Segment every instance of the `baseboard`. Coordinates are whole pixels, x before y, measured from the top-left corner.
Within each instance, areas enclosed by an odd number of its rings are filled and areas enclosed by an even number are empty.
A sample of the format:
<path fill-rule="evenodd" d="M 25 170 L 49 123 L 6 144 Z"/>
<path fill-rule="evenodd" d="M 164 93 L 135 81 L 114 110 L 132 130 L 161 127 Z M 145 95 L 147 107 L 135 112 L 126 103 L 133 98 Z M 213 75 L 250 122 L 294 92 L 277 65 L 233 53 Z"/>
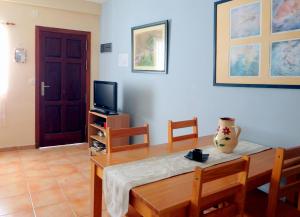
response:
<path fill-rule="evenodd" d="M 0 152 L 11 151 L 23 150 L 34 149 L 36 148 L 35 145 L 26 145 L 26 146 L 10 147 L 8 147 L 0 148 Z"/>

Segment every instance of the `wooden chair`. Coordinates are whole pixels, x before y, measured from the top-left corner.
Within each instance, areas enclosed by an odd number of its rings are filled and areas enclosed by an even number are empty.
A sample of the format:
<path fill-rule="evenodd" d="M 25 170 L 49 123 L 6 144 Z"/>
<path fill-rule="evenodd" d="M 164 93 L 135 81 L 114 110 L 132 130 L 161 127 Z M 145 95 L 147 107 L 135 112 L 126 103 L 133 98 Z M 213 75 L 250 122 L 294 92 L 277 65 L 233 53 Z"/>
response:
<path fill-rule="evenodd" d="M 198 138 L 198 122 L 196 117 L 195 117 L 191 120 L 181 121 L 175 122 L 170 120 L 168 123 L 168 142 L 170 143 L 187 139 L 194 138 Z M 174 130 L 176 129 L 185 128 L 189 128 L 187 127 L 192 127 L 193 131 L 193 133 L 186 135 L 178 136 L 174 137 Z"/>
<path fill-rule="evenodd" d="M 217 166 L 209 168 L 203 169 L 197 167 L 195 171 L 194 181 L 193 186 L 193 193 L 189 213 L 189 217 L 228 217 L 243 216 L 244 204 L 246 188 L 246 184 L 249 167 L 249 157 L 245 155 L 242 159 L 236 160 L 228 163 L 224 165 L 221 164 Z M 233 176 L 233 181 L 229 183 L 226 187 L 219 189 L 214 189 L 208 193 L 203 191 L 205 190 L 208 191 L 205 185 L 203 188 L 203 184 L 207 183 L 214 181 L 221 181 L 226 179 L 223 179 L 230 176 Z M 223 204 L 218 208 L 212 208 L 213 207 L 220 204 Z M 205 213 L 205 211 L 211 208 L 213 211 Z"/>
<path fill-rule="evenodd" d="M 141 148 L 149 146 L 149 127 L 147 123 L 144 127 L 126 128 L 116 129 L 108 128 L 107 131 L 107 153 L 119 152 L 120 151 L 130 150 L 138 148 Z M 140 135 L 144 135 L 144 142 L 139 144 L 128 144 L 124 145 L 116 146 L 113 145 L 113 140 L 117 138 L 128 137 L 133 136 L 137 136 Z"/>
<path fill-rule="evenodd" d="M 276 217 L 300 217 L 300 213 L 297 209 L 281 200 L 280 199 L 289 195 L 300 192 L 300 146 L 293 148 L 288 149 L 278 148 L 276 150 L 276 154 L 275 161 L 272 173 L 269 191 L 269 195 L 261 191 L 257 190 L 251 192 L 247 195 L 245 211 L 246 216 L 251 217 Z M 286 184 L 282 185 L 281 182 L 282 178 L 289 180 Z"/>
<path fill-rule="evenodd" d="M 107 152 L 110 153 L 128 150 L 138 149 L 139 148 L 143 148 L 149 146 L 149 126 L 147 123 L 144 127 L 126 128 L 116 129 L 108 128 L 107 131 Z M 135 136 L 139 136 L 137 135 L 144 135 L 144 143 L 137 144 L 133 144 L 118 146 L 114 146 L 113 143 L 113 139 L 125 137 Z M 135 210 L 132 206 L 129 206 L 129 208 L 128 213 L 124 216 L 127 217 L 142 217 Z"/>

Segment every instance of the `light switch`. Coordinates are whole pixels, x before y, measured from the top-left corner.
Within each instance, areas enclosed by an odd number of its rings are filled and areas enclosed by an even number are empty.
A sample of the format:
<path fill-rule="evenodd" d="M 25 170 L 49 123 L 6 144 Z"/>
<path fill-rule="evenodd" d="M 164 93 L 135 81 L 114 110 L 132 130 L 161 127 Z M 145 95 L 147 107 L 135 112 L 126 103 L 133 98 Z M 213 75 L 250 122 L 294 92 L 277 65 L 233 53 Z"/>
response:
<path fill-rule="evenodd" d="M 118 66 L 121 67 L 128 67 L 129 64 L 128 61 L 129 63 L 128 58 L 128 53 L 120 53 L 118 59 Z"/>

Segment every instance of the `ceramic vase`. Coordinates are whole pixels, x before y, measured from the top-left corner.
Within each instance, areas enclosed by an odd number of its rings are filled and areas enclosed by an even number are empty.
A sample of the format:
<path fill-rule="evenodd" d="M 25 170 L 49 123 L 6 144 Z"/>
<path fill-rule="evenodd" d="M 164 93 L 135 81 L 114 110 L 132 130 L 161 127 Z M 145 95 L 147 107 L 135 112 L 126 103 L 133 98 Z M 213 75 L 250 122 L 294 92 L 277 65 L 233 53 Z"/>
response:
<path fill-rule="evenodd" d="M 235 125 L 235 119 L 226 117 L 219 119 L 219 125 L 216 134 L 214 138 L 214 143 L 217 149 L 224 153 L 232 153 L 235 147 L 237 146 L 239 137 L 241 131 L 240 127 Z"/>

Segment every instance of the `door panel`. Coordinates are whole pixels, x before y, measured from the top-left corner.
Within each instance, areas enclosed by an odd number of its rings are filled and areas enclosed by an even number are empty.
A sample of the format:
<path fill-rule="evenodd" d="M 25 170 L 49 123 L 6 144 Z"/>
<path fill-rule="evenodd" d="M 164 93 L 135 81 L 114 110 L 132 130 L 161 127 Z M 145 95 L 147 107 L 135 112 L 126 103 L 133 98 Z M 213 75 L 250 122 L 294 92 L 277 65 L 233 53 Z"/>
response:
<path fill-rule="evenodd" d="M 82 94 L 81 93 L 81 87 L 82 73 L 81 64 L 77 63 L 76 64 L 72 63 L 67 63 L 66 65 L 66 69 L 65 76 L 67 77 L 65 80 L 65 87 L 66 93 L 65 91 L 65 96 L 67 100 L 80 100 Z"/>
<path fill-rule="evenodd" d="M 45 111 L 45 122 L 47 123 L 45 126 L 45 133 L 57 133 L 61 132 L 61 107 L 59 106 L 46 106 Z"/>
<path fill-rule="evenodd" d="M 69 33 L 65 33 L 49 31 L 41 31 L 39 34 L 39 45 L 40 49 L 38 53 L 40 54 L 39 60 L 40 70 L 40 81 L 44 83 L 44 89 L 39 96 L 39 109 L 40 113 L 39 124 L 39 147 L 84 142 L 86 134 L 86 97 L 87 49 L 87 36 Z M 43 85 L 39 87 L 43 89 Z"/>
<path fill-rule="evenodd" d="M 72 118 L 75 116 L 80 117 L 81 113 L 81 107 L 79 105 L 75 105 L 73 106 L 71 105 L 66 107 L 66 131 L 72 132 L 73 131 L 80 131 L 81 123 L 80 125 L 81 121 L 79 118 Z"/>
<path fill-rule="evenodd" d="M 48 38 L 46 35 L 45 40 L 45 57 L 61 57 L 62 45 L 62 40 L 61 38 L 57 38 L 49 36 Z M 50 33 L 49 35 L 51 35 Z"/>
<path fill-rule="evenodd" d="M 67 49 L 66 47 L 67 51 L 67 58 L 71 58 L 80 59 L 82 56 L 82 42 L 81 40 L 73 39 L 67 39 L 67 45 L 66 43 Z"/>
<path fill-rule="evenodd" d="M 45 69 L 44 80 L 47 81 L 46 85 L 50 86 L 49 88 L 45 88 L 45 100 L 47 101 L 51 101 L 60 100 L 61 98 L 61 63 L 57 62 L 45 62 Z"/>

